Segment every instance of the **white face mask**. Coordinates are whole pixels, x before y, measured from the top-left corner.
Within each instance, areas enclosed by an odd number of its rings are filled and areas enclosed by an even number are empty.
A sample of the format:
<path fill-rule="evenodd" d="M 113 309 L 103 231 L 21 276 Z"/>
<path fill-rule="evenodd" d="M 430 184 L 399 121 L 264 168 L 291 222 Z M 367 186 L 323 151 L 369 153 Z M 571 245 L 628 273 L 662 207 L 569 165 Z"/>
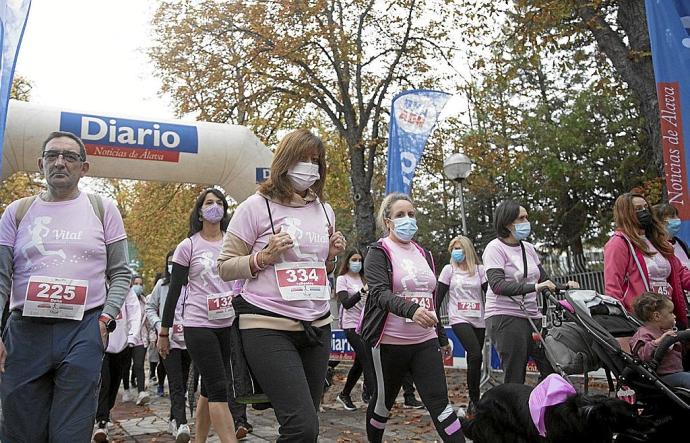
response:
<path fill-rule="evenodd" d="M 288 170 L 287 175 L 290 179 L 294 189 L 298 192 L 304 191 L 313 185 L 320 177 L 318 164 L 303 162 L 298 162 L 297 164 Z"/>

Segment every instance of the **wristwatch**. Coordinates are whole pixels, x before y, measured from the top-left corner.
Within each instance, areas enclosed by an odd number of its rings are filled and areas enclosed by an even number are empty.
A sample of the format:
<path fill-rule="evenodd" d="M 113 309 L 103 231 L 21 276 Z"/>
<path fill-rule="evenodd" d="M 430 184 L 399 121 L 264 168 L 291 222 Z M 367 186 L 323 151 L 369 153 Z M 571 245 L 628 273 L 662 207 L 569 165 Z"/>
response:
<path fill-rule="evenodd" d="M 101 314 L 99 317 L 99 321 L 105 324 L 106 329 L 108 333 L 112 333 L 116 328 L 117 325 L 115 320 L 110 317 L 110 316 L 105 314 Z"/>

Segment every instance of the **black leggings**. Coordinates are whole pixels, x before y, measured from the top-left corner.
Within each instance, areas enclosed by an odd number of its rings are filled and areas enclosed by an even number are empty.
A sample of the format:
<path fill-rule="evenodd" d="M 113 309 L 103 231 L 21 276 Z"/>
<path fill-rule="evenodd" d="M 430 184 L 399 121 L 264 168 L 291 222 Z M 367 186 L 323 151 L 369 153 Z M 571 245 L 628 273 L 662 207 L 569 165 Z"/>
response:
<path fill-rule="evenodd" d="M 370 395 L 374 390 L 373 380 L 375 376 L 371 362 L 370 355 L 365 344 L 359 335 L 355 331 L 355 329 L 345 329 L 344 331 L 347 339 L 351 347 L 355 350 L 356 356 L 353 364 L 348 373 L 345 385 L 342 391 L 343 394 L 349 396 L 360 376 L 364 373 L 364 385 L 366 390 Z"/>
<path fill-rule="evenodd" d="M 444 442 L 465 442 L 459 421 L 449 401 L 444 369 L 438 339 L 432 339 L 419 344 L 405 345 L 388 345 L 384 344 L 372 349 L 372 360 L 376 376 L 374 391 L 367 410 L 366 424 L 368 440 L 372 442 L 381 442 L 390 411 L 401 387 L 404 375 L 409 371 L 418 390 L 422 401 L 428 410 L 439 435 Z"/>
<path fill-rule="evenodd" d="M 481 367 L 482 363 L 482 353 L 485 337 L 485 328 L 476 328 L 468 323 L 458 323 L 452 325 L 452 329 L 466 351 L 467 369 L 467 383 L 470 401 L 476 404 L 479 401 L 480 395 Z"/>
<path fill-rule="evenodd" d="M 201 376 L 201 394 L 211 402 L 228 402 L 228 385 L 230 370 L 230 328 L 184 327 L 184 336 L 188 351 Z"/>
<path fill-rule="evenodd" d="M 187 423 L 185 407 L 185 397 L 190 364 L 191 364 L 191 359 L 187 350 L 178 349 L 170 349 L 170 353 L 166 359 L 162 360 L 168 374 L 171 408 L 171 418 L 175 419 L 178 425 Z"/>
<path fill-rule="evenodd" d="M 145 372 L 144 365 L 146 354 L 146 347 L 142 346 L 135 346 L 131 348 L 132 354 L 132 365 L 131 382 L 132 386 L 136 386 L 139 393 L 145 390 Z"/>
<path fill-rule="evenodd" d="M 315 345 L 310 344 L 304 331 L 296 332 L 267 329 L 242 329 L 241 335 L 245 356 L 253 374 L 270 400 L 280 425 L 278 442 L 316 442 L 319 432 L 318 409 L 323 390 L 330 349 L 331 334 L 330 324 L 319 329 L 319 344 Z"/>
<path fill-rule="evenodd" d="M 105 353 L 104 356 L 101 371 L 101 380 L 96 417 L 97 422 L 110 420 L 110 412 L 115 403 L 121 380 L 124 365 L 131 357 L 130 349 L 126 349 L 119 354 Z"/>

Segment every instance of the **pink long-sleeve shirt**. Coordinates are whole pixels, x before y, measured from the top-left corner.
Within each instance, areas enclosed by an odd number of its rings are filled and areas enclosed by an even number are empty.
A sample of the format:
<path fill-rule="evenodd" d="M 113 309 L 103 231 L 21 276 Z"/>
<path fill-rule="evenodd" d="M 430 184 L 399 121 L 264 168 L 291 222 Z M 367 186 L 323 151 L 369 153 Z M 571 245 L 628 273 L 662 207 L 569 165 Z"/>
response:
<path fill-rule="evenodd" d="M 646 291 L 645 280 L 649 283 L 649 277 L 644 257 L 641 251 L 633 245 L 633 249 L 642 269 L 641 274 L 630 251 L 625 235 L 618 230 L 604 246 L 604 273 L 605 293 L 620 300 L 629 312 L 633 312 L 632 306 L 635 299 Z M 673 255 L 667 258 L 671 266 L 671 273 L 667 281 L 672 288 L 671 299 L 674 304 L 674 312 L 678 324 L 687 328 L 687 311 L 683 290 L 690 290 L 690 270 L 681 264 L 677 257 Z"/>

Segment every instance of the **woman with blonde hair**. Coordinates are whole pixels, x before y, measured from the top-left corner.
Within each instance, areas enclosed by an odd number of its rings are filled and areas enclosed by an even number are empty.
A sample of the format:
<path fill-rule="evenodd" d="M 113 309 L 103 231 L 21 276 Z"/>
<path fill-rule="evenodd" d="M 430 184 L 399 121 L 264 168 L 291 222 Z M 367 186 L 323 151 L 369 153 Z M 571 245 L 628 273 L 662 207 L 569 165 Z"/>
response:
<path fill-rule="evenodd" d="M 346 242 L 342 234 L 335 230 L 335 216 L 332 207 L 322 200 L 326 178 L 325 147 L 321 139 L 306 129 L 298 129 L 286 135 L 280 142 L 274 154 L 269 179 L 260 186 L 258 191 L 238 206 L 230 223 L 218 261 L 219 275 L 225 280 L 241 280 L 245 282 L 239 295 L 232 300 L 239 319 L 239 327 L 244 353 L 253 375 L 270 400 L 280 425 L 278 442 L 316 442 L 319 431 L 318 413 L 328 363 L 331 338 L 330 287 L 326 275 L 334 270 L 337 255 L 344 251 Z"/>
<path fill-rule="evenodd" d="M 684 330 L 687 326 L 687 311 L 684 290 L 690 290 L 690 272 L 675 255 L 673 246 L 670 242 L 670 237 L 663 222 L 652 213 L 650 205 L 642 194 L 632 192 L 623 194 L 615 200 L 613 211 L 616 230 L 604 248 L 604 281 L 606 294 L 620 300 L 629 312 L 634 313 L 633 304 L 636 298 L 645 292 L 652 292 L 666 295 L 674 303 L 674 312 L 678 326 Z"/>
<path fill-rule="evenodd" d="M 389 415 L 405 375 L 409 372 L 424 404 L 428 410 L 439 435 L 444 442 L 465 442 L 458 418 L 449 402 L 442 355 L 442 351 L 447 354 L 450 349 L 447 338 L 435 312 L 435 299 L 436 282 L 434 264 L 431 252 L 423 248 L 412 240 L 417 231 L 416 212 L 410 196 L 394 193 L 387 196 L 382 202 L 377 221 L 385 237 L 370 246 L 364 265 L 365 275 L 369 288 L 361 329 L 363 339 L 372 347 L 372 359 L 375 375 L 375 389 L 369 404 L 366 417 L 367 436 L 370 442 L 381 442 Z"/>
<path fill-rule="evenodd" d="M 484 305 L 483 293 L 487 288 L 487 277 L 483 266 L 479 263 L 479 259 L 470 239 L 464 236 L 458 236 L 451 240 L 447 248 L 451 256 L 449 264 L 445 265 L 438 278 L 437 299 L 437 310 L 438 312 L 445 298 L 449 293 L 448 310 L 449 321 L 453 331 L 460 341 L 466 352 L 467 366 L 467 383 L 470 401 L 468 410 L 479 401 L 482 358 L 482 352 L 485 336 Z"/>

